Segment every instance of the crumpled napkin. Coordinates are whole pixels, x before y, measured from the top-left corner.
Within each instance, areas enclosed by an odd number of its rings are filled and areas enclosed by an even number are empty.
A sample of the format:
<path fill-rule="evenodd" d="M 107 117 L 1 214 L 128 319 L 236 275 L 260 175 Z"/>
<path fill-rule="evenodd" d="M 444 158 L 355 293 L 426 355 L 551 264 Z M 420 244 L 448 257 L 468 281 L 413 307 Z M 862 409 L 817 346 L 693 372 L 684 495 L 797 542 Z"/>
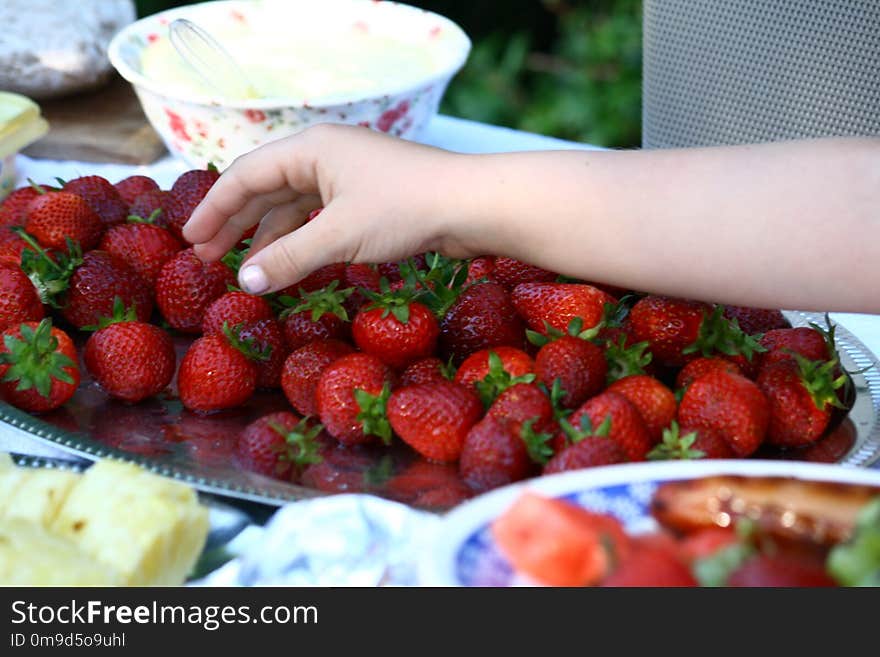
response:
<path fill-rule="evenodd" d="M 276 512 L 258 536 L 251 536 L 240 556 L 200 581 L 195 585 L 260 586 L 411 586 L 417 584 L 417 562 L 424 550 L 429 549 L 440 523 L 439 516 L 369 495 L 345 494 L 301 501 L 287 505 Z"/>

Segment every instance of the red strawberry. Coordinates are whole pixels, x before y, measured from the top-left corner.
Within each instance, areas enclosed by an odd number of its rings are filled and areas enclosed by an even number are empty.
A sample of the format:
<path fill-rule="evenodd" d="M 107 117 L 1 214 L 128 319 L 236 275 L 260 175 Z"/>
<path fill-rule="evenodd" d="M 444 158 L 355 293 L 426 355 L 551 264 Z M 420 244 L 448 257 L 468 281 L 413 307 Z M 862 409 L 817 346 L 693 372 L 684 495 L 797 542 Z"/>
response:
<path fill-rule="evenodd" d="M 132 309 L 126 310 L 120 301 L 115 306 L 113 316 L 101 322 L 99 330 L 90 336 L 84 348 L 83 359 L 87 370 L 106 393 L 112 397 L 129 402 L 137 402 L 157 394 L 167 387 L 174 375 L 176 358 L 173 342 L 168 334 L 160 328 L 137 320 Z"/>
<path fill-rule="evenodd" d="M 527 478 L 535 468 L 527 442 L 517 430 L 515 424 L 503 418 L 488 415 L 472 427 L 464 439 L 460 455 L 459 471 L 462 478 L 473 490 L 481 492 Z M 544 461 L 547 435 L 530 441 L 536 450 L 536 457 Z"/>
<path fill-rule="evenodd" d="M 250 342 L 253 349 L 257 352 L 265 354 L 265 358 L 256 360 L 257 374 L 257 386 L 263 388 L 279 388 L 281 384 L 281 376 L 285 361 L 290 352 L 282 330 L 277 320 L 271 318 L 245 324 L 238 330 L 239 338 L 244 342 Z"/>
<path fill-rule="evenodd" d="M 249 470 L 287 481 L 298 471 L 308 465 L 321 462 L 316 439 L 323 427 L 319 425 L 309 426 L 307 421 L 288 411 L 280 411 L 263 416 L 248 425 L 239 436 L 236 450 L 240 462 Z"/>
<path fill-rule="evenodd" d="M 495 348 L 481 350 L 472 354 L 461 365 L 455 375 L 455 381 L 465 385 L 474 385 L 487 408 L 506 388 L 519 383 L 530 383 L 534 381 L 534 364 L 530 356 L 521 350 L 510 347 L 501 346 Z"/>
<path fill-rule="evenodd" d="M 741 376 L 724 372 L 711 372 L 694 381 L 686 391 L 679 405 L 678 420 L 681 425 L 696 429 L 707 428 L 719 431 L 737 456 L 743 457 L 754 453 L 764 440 L 769 422 L 769 402 L 755 383 Z"/>
<path fill-rule="evenodd" d="M 285 295 L 294 298 L 301 296 L 302 292 L 313 292 L 324 288 L 336 281 L 338 285 L 345 282 L 346 263 L 334 263 L 320 268 L 296 284 L 281 291 L 280 296 Z M 376 289 L 378 289 L 378 280 L 376 283 Z"/>
<path fill-rule="evenodd" d="M 20 264 L 21 260 L 21 255 L 24 249 L 28 248 L 28 243 L 17 233 L 10 226 L 0 226 L 0 258 L 8 259 L 11 263 L 13 260 L 15 264 Z"/>
<path fill-rule="evenodd" d="M 524 325 L 504 288 L 496 283 L 474 284 L 463 292 L 442 319 L 440 327 L 440 350 L 448 356 L 454 356 L 459 362 L 478 350 L 502 345 L 520 348 L 524 348 Z"/>
<path fill-rule="evenodd" d="M 517 260 L 513 258 L 499 256 L 495 258 L 492 273 L 493 279 L 509 290 L 522 283 L 534 283 L 553 282 L 557 277 L 556 273 Z"/>
<path fill-rule="evenodd" d="M 310 342 L 320 339 L 348 339 L 350 332 L 350 324 L 348 314 L 343 304 L 353 292 L 352 288 L 337 290 L 338 280 L 330 283 L 327 287 L 311 292 L 306 292 L 297 300 L 283 295 L 280 300 L 287 303 L 289 307 L 282 312 L 281 317 L 285 336 L 290 349 L 294 350 Z"/>
<path fill-rule="evenodd" d="M 168 229 L 168 209 L 170 205 L 171 193 L 161 190 L 144 192 L 135 199 L 130 208 L 130 216 L 134 216 L 139 217 L 145 220 L 150 220 L 157 226 Z"/>
<path fill-rule="evenodd" d="M 69 286 L 63 297 L 64 306 L 62 313 L 65 319 L 78 328 L 98 324 L 101 317 L 110 317 L 113 313 L 113 308 L 116 298 L 120 299 L 126 308 L 134 307 L 138 321 L 147 322 L 152 312 L 153 302 L 150 290 L 145 281 L 134 272 L 120 259 L 104 251 L 94 250 L 83 255 L 81 263 L 74 271 L 69 280 Z"/>
<path fill-rule="evenodd" d="M 465 284 L 468 285 L 475 283 L 483 279 L 493 282 L 492 273 L 494 269 L 495 259 L 493 256 L 481 256 L 470 261 L 468 265 L 468 275 Z"/>
<path fill-rule="evenodd" d="M 104 228 L 100 218 L 86 201 L 76 194 L 65 192 L 47 192 L 34 199 L 28 207 L 25 229 L 44 247 L 54 249 L 67 250 L 67 240 L 77 243 L 84 250 L 89 250 L 97 246 Z"/>
<path fill-rule="evenodd" d="M 517 310 L 533 330 L 543 334 L 547 332 L 547 325 L 565 333 L 572 319 L 581 318 L 583 327 L 587 329 L 594 327 L 603 319 L 605 303 L 614 303 L 614 298 L 590 285 L 563 283 L 523 283 L 515 287 L 512 292 L 512 301 Z"/>
<path fill-rule="evenodd" d="M 214 167 L 206 170 L 190 170 L 180 175 L 172 186 L 167 205 L 167 227 L 177 238 L 182 239 L 182 227 L 189 219 L 193 211 L 207 194 L 220 175 Z"/>
<path fill-rule="evenodd" d="M 787 328 L 789 325 L 781 311 L 774 309 L 766 309 L 738 306 L 725 306 L 723 313 L 726 318 L 737 322 L 740 329 L 749 335 L 762 334 L 775 329 Z"/>
<path fill-rule="evenodd" d="M 461 453 L 462 445 L 469 430 L 479 419 L 483 410 L 480 400 L 472 389 L 450 381 L 443 381 L 399 388 L 392 393 L 388 401 L 388 419 L 394 431 L 401 439 L 426 458 L 442 462 L 456 461 Z"/>
<path fill-rule="evenodd" d="M 680 370 L 676 378 L 676 387 L 680 389 L 686 389 L 693 381 L 710 372 L 722 371 L 743 376 L 743 372 L 737 364 L 725 358 L 715 357 L 701 357 L 690 361 Z"/>
<path fill-rule="evenodd" d="M 735 529 L 731 527 L 712 527 L 698 529 L 684 537 L 679 544 L 679 552 L 686 562 L 690 563 L 700 559 L 711 557 L 723 549 L 739 542 Z"/>
<path fill-rule="evenodd" d="M 387 289 L 387 281 L 382 295 L 372 294 L 372 303 L 362 308 L 355 317 L 352 326 L 352 336 L 358 347 L 365 352 L 375 356 L 391 367 L 402 368 L 416 360 L 432 355 L 436 346 L 439 328 L 433 313 L 423 304 L 411 300 L 411 296 L 405 291 L 394 293 Z"/>
<path fill-rule="evenodd" d="M 643 375 L 636 375 L 620 379 L 609 386 L 608 391 L 619 393 L 628 399 L 639 412 L 653 443 L 659 442 L 664 429 L 668 427 L 676 416 L 677 404 L 675 396 L 671 390 L 654 377 Z"/>
<path fill-rule="evenodd" d="M 23 322 L 37 322 L 44 317 L 44 309 L 38 293 L 30 279 L 18 266 L 10 264 L 0 264 L 0 331 Z"/>
<path fill-rule="evenodd" d="M 212 334 L 195 340 L 183 357 L 178 374 L 178 390 L 181 401 L 186 408 L 196 411 L 216 411 L 241 405 L 251 397 L 256 387 L 257 369 L 246 346 L 237 341 L 232 335 Z"/>
<path fill-rule="evenodd" d="M 446 510 L 462 502 L 470 496 L 471 492 L 458 476 L 458 469 L 455 465 L 430 462 L 419 458 L 401 472 L 386 482 L 383 494 L 390 498 L 416 507 L 437 510 Z"/>
<path fill-rule="evenodd" d="M 569 334 L 548 342 L 540 347 L 535 359 L 535 371 L 538 381 L 544 383 L 549 389 L 557 380 L 563 392 L 560 401 L 562 406 L 569 409 L 576 408 L 589 398 L 599 393 L 605 387 L 608 365 L 603 350 L 592 342 Z"/>
<path fill-rule="evenodd" d="M 809 360 L 820 361 L 827 361 L 832 357 L 825 334 L 815 329 L 808 327 L 799 327 L 770 330 L 760 340 L 760 344 L 767 349 L 766 353 L 761 354 L 759 360 L 759 369 L 783 360 L 794 360 L 792 352 L 796 353 Z"/>
<path fill-rule="evenodd" d="M 781 555 L 756 555 L 744 563 L 731 573 L 726 584 L 731 587 L 831 587 L 837 585 L 821 566 L 803 562 Z"/>
<path fill-rule="evenodd" d="M 697 587 L 698 583 L 690 571 L 671 550 L 646 547 L 637 547 L 626 560 L 622 561 L 612 573 L 601 582 L 603 587 Z"/>
<path fill-rule="evenodd" d="M 405 369 L 401 375 L 399 384 L 401 387 L 426 383 L 434 383 L 449 380 L 446 375 L 447 367 L 439 358 L 433 357 L 428 357 L 414 362 Z"/>
<path fill-rule="evenodd" d="M 22 226 L 26 223 L 28 205 L 42 193 L 33 185 L 28 185 L 17 189 L 11 192 L 0 204 L 0 226 Z"/>
<path fill-rule="evenodd" d="M 69 400 L 75 392 L 80 381 L 77 353 L 72 341 L 66 333 L 52 326 L 51 320 L 45 319 L 40 322 L 25 322 L 19 325 L 10 327 L 3 331 L 0 343 L 0 387 L 6 400 L 12 405 L 31 412 L 45 412 L 57 408 Z"/>
<path fill-rule="evenodd" d="M 393 373 L 381 360 L 369 354 L 355 353 L 337 359 L 324 369 L 318 382 L 315 395 L 319 417 L 330 435 L 345 444 L 369 443 L 376 435 L 387 443 L 391 441 L 391 429 L 386 414 L 386 405 L 390 392 Z"/>
<path fill-rule="evenodd" d="M 240 291 L 231 291 L 223 294 L 210 303 L 206 309 L 201 324 L 201 330 L 203 334 L 222 333 L 224 324 L 233 327 L 274 318 L 271 306 L 265 298 Z"/>
<path fill-rule="evenodd" d="M 125 223 L 113 226 L 106 231 L 100 243 L 100 249 L 108 252 L 124 261 L 132 270 L 143 278 L 149 287 L 153 290 L 162 266 L 182 249 L 180 242 L 164 229 L 147 223 Z"/>
<path fill-rule="evenodd" d="M 654 357 L 664 364 L 673 365 L 681 365 L 687 360 L 682 351 L 698 340 L 703 320 L 712 310 L 711 306 L 703 302 L 657 296 L 647 296 L 638 301 L 632 309 L 630 315 L 633 333 L 636 341 L 647 341 Z"/>
<path fill-rule="evenodd" d="M 367 264 L 350 264 L 346 266 L 343 287 L 348 288 L 355 288 L 355 292 L 347 299 L 345 307 L 350 316 L 354 316 L 359 309 L 368 299 L 367 295 L 363 294 L 363 290 L 378 293 L 380 290 L 380 277 L 377 271 L 371 266 Z"/>
<path fill-rule="evenodd" d="M 83 198 L 98 216 L 105 227 L 115 224 L 124 222 L 129 213 L 128 203 L 122 199 L 115 187 L 105 178 L 93 175 L 73 179 L 64 184 L 62 191 L 78 195 Z M 89 248 L 83 245 L 84 249 Z"/>
<path fill-rule="evenodd" d="M 587 437 L 574 444 L 567 446 L 554 456 L 543 468 L 543 474 L 551 474 L 566 471 L 622 463 L 627 462 L 627 456 L 618 443 L 606 437 L 597 436 L 593 437 Z"/>
<path fill-rule="evenodd" d="M 151 178 L 141 175 L 132 175 L 117 182 L 114 186 L 119 195 L 129 206 L 133 205 L 136 199 L 143 194 L 160 190 L 159 185 Z"/>
<path fill-rule="evenodd" d="M 544 431 L 555 429 L 554 422 L 554 409 L 550 399 L 536 384 L 518 383 L 504 390 L 495 400 L 489 408 L 486 414 L 500 419 L 504 419 L 512 423 L 515 433 L 520 434 L 522 425 L 530 420 L 535 431 Z"/>
<path fill-rule="evenodd" d="M 579 427 L 584 416 L 588 417 L 593 427 L 600 427 L 610 417 L 609 438 L 619 444 L 631 461 L 644 461 L 653 441 L 637 409 L 626 397 L 619 393 L 606 391 L 584 403 L 568 420 L 569 425 Z"/>
<path fill-rule="evenodd" d="M 798 354 L 794 360 L 783 360 L 763 367 L 757 381 L 758 386 L 768 399 L 770 407 L 770 418 L 766 440 L 771 444 L 787 447 L 796 447 L 810 444 L 819 439 L 828 427 L 833 409 L 843 407 L 838 397 L 838 391 L 847 381 L 846 374 L 838 374 L 838 363 L 836 359 L 828 362 L 807 360 Z"/>
<path fill-rule="evenodd" d="M 194 253 L 192 249 L 185 249 L 171 259 L 163 266 L 156 283 L 156 301 L 162 315 L 173 328 L 188 333 L 198 333 L 207 307 L 215 300 L 224 294 L 235 281 L 232 271 L 222 262 L 203 263 Z"/>
<path fill-rule="evenodd" d="M 686 460 L 702 458 L 711 459 L 720 459 L 733 458 L 735 454 L 721 432 L 715 428 L 703 427 L 695 429 L 687 427 L 679 427 L 678 422 L 672 421 L 669 427 L 663 431 L 661 440 L 648 454 L 648 460 L 668 460 L 673 459 Z"/>
<path fill-rule="evenodd" d="M 318 382 L 325 368 L 338 359 L 353 352 L 353 348 L 347 344 L 336 340 L 319 340 L 301 347 L 289 355 L 285 361 L 281 377 L 281 385 L 285 395 L 293 407 L 303 415 L 316 415 L 318 411 L 315 395 Z"/>

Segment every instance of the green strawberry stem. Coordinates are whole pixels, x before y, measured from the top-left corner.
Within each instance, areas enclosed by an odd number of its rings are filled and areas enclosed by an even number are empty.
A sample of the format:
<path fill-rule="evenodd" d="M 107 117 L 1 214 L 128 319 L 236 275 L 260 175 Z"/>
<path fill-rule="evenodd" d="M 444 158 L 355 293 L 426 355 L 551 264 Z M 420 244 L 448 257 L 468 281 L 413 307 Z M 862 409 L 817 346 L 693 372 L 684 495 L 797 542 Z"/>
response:
<path fill-rule="evenodd" d="M 271 356 L 272 350 L 272 346 L 267 346 L 262 349 L 258 347 L 254 338 L 248 338 L 244 339 L 240 336 L 245 324 L 238 324 L 233 327 L 229 326 L 228 322 L 224 322 L 222 329 L 223 333 L 229 341 L 230 345 L 239 351 L 249 359 L 255 361 L 268 361 Z"/>
<path fill-rule="evenodd" d="M 379 395 L 374 395 L 362 389 L 354 389 L 355 399 L 360 409 L 356 419 L 361 422 L 362 430 L 365 435 L 374 435 L 379 437 L 385 445 L 391 445 L 392 431 L 386 413 L 387 402 L 391 392 L 390 385 L 386 383 Z"/>
<path fill-rule="evenodd" d="M 580 418 L 579 427 L 575 427 L 566 419 L 560 420 L 560 426 L 566 438 L 567 445 L 571 445 L 576 444 L 587 438 L 603 437 L 608 437 L 610 433 L 612 423 L 612 419 L 610 414 L 605 417 L 598 427 L 594 429 L 592 422 L 589 416 L 585 414 Z"/>
<path fill-rule="evenodd" d="M 838 390 L 846 386 L 850 380 L 846 372 L 835 377 L 839 364 L 837 358 L 827 361 L 815 361 L 808 359 L 797 353 L 790 352 L 797 363 L 801 382 L 810 395 L 817 409 L 823 411 L 829 406 L 844 409 L 845 405 L 838 398 Z"/>
<path fill-rule="evenodd" d="M 706 357 L 719 353 L 730 356 L 743 355 L 747 360 L 751 361 L 755 353 L 760 353 L 768 350 L 759 343 L 760 336 L 752 336 L 745 333 L 741 330 L 736 320 L 728 320 L 723 314 L 725 306 L 717 305 L 709 315 L 705 314 L 700 326 L 697 340 L 683 349 L 682 353 L 686 355 L 696 353 Z"/>
<path fill-rule="evenodd" d="M 552 437 L 550 433 L 535 431 L 534 424 L 538 419 L 537 417 L 528 420 L 521 425 L 520 436 L 524 442 L 530 459 L 535 463 L 542 465 L 546 464 L 553 455 L 553 448 L 548 444 Z"/>
<path fill-rule="evenodd" d="M 319 453 L 316 439 L 323 429 L 323 425 L 317 424 L 310 426 L 310 417 L 302 418 L 289 432 L 278 424 L 270 424 L 271 428 L 281 435 L 290 448 L 278 458 L 289 461 L 299 468 L 312 464 L 319 463 L 323 460 Z"/>
<path fill-rule="evenodd" d="M 36 288 L 42 302 L 57 309 L 63 307 L 58 303 L 58 299 L 68 288 L 70 279 L 74 271 L 83 263 L 81 250 L 78 243 L 66 237 L 67 253 L 59 252 L 51 256 L 38 244 L 35 239 L 21 228 L 13 230 L 29 245 L 22 251 L 21 260 L 21 266 Z"/>
<path fill-rule="evenodd" d="M 533 373 L 517 376 L 513 376 L 504 369 L 503 361 L 494 351 L 490 351 L 488 357 L 489 371 L 484 378 L 473 383 L 485 407 L 488 408 L 502 392 L 519 383 L 532 383 L 537 376 Z"/>
<path fill-rule="evenodd" d="M 132 214 L 127 216 L 126 221 L 133 224 L 149 224 L 154 225 L 162 212 L 162 208 L 156 208 L 147 218 Z"/>
<path fill-rule="evenodd" d="M 401 324 L 408 324 L 410 312 L 410 304 L 415 300 L 415 292 L 406 286 L 400 290 L 392 291 L 386 277 L 381 277 L 380 282 L 380 292 L 375 292 L 361 287 L 362 294 L 372 301 L 363 310 L 383 309 L 382 318 L 387 318 L 391 313 Z"/>
<path fill-rule="evenodd" d="M 550 325 L 547 321 L 544 321 L 545 332 L 543 334 L 529 329 L 526 330 L 526 335 L 529 342 L 536 346 L 541 347 L 557 339 L 567 336 L 574 337 L 585 340 L 594 340 L 605 325 L 602 321 L 592 327 L 587 329 L 583 329 L 583 318 L 579 317 L 574 317 L 568 324 L 566 332 L 563 332 Z"/>
<path fill-rule="evenodd" d="M 406 287 L 414 290 L 416 300 L 430 309 L 438 319 L 444 317 L 448 311 L 456 302 L 463 291 L 468 274 L 467 261 L 445 257 L 438 253 L 427 253 L 426 262 L 429 268 L 427 272 L 418 270 L 412 260 L 400 264 L 400 270 Z"/>
<path fill-rule="evenodd" d="M 280 315 L 282 319 L 292 314 L 311 312 L 311 321 L 316 322 L 325 314 L 332 314 L 344 321 L 349 321 L 349 316 L 343 304 L 354 291 L 354 287 L 337 290 L 339 281 L 335 280 L 326 287 L 309 293 L 301 289 L 299 299 L 284 295 L 278 298 L 278 302 L 285 308 Z"/>
<path fill-rule="evenodd" d="M 625 346 L 626 337 L 621 335 L 617 343 L 610 341 L 606 343 L 605 355 L 608 366 L 606 380 L 609 385 L 615 381 L 633 375 L 643 375 L 647 373 L 645 369 L 651 362 L 653 357 L 652 353 L 648 351 L 649 343 L 645 341 L 634 344 L 629 347 Z"/>
<path fill-rule="evenodd" d="M 650 451 L 647 456 L 648 460 L 684 460 L 699 459 L 705 457 L 705 452 L 692 448 L 697 438 L 697 432 L 691 432 L 681 436 L 678 422 L 673 420 L 668 428 L 664 429 L 661 442 Z"/>
<path fill-rule="evenodd" d="M 18 381 L 17 390 L 23 391 L 35 388 L 40 395 L 46 398 L 50 395 L 53 379 L 71 384 L 75 381 L 64 368 L 72 368 L 77 366 L 68 356 L 57 351 L 59 344 L 58 340 L 52 333 L 52 323 L 50 319 L 43 319 L 35 330 L 24 323 L 20 327 L 21 338 L 10 335 L 3 335 L 6 352 L 0 354 L 0 364 L 10 365 L 3 378 L 4 382 Z"/>
<path fill-rule="evenodd" d="M 94 332 L 117 323 L 134 322 L 138 321 L 135 305 L 126 308 L 123 301 L 119 296 L 115 296 L 113 304 L 111 317 L 99 316 L 97 325 L 88 325 L 80 327 L 80 330 Z"/>

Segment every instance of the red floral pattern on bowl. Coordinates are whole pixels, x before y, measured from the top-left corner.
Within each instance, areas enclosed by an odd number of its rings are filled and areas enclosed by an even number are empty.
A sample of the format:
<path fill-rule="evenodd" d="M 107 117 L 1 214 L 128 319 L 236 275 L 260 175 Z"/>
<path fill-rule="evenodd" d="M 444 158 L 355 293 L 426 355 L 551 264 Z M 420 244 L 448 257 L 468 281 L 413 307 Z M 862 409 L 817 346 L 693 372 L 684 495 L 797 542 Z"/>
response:
<path fill-rule="evenodd" d="M 143 49 L 167 36 L 167 26 L 174 19 L 183 17 L 198 21 L 203 12 L 221 12 L 232 21 L 247 20 L 249 12 L 265 10 L 266 5 L 285 12 L 305 11 L 312 0 L 294 0 L 271 4 L 231 0 L 206 3 L 162 12 L 135 22 L 119 33 L 110 44 L 110 59 L 117 71 L 132 84 L 148 119 L 174 155 L 180 156 L 192 167 L 202 167 L 211 162 L 222 169 L 240 155 L 260 145 L 295 133 L 317 123 L 332 122 L 360 125 L 408 139 L 417 139 L 435 114 L 450 79 L 462 67 L 470 49 L 470 42 L 460 28 L 450 21 L 433 13 L 394 3 L 363 0 L 322 0 L 335 3 L 334 20 L 349 21 L 366 29 L 373 23 L 390 21 L 401 34 L 423 34 L 425 48 L 442 48 L 446 67 L 407 88 L 388 89 L 386 93 L 323 104 L 302 102 L 286 104 L 268 99 L 225 102 L 193 95 L 188 97 L 168 91 L 160 82 L 146 78 L 141 71 L 140 59 Z M 439 33 L 445 33 L 448 38 L 438 39 Z"/>

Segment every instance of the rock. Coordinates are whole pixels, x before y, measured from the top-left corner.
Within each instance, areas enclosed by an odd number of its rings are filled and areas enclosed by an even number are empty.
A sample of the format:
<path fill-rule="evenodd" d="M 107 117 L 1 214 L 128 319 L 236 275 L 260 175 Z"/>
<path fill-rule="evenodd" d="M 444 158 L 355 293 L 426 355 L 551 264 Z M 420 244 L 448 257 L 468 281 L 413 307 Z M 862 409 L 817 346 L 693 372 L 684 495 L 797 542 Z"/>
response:
<path fill-rule="evenodd" d="M 135 19 L 135 9 L 132 0 L 79 0 L 75 2 L 58 2 L 54 0 L 3 0 L 0 4 L 0 23 L 3 27 L 0 33 L 0 89 L 17 92 L 37 99 L 55 97 L 99 86 L 109 78 L 112 70 L 107 55 L 107 46 L 115 33 Z"/>

